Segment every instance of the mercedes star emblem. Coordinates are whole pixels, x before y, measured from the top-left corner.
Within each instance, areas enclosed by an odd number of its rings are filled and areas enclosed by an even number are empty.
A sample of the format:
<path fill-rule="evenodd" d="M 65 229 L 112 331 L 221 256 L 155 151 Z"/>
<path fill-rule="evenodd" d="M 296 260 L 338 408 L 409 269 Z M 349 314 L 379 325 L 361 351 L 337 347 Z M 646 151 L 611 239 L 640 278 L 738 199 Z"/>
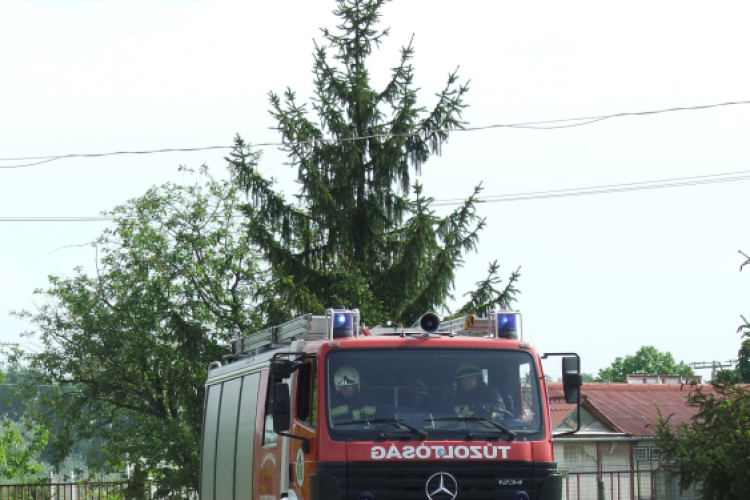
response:
<path fill-rule="evenodd" d="M 453 500 L 456 498 L 458 491 L 457 481 L 452 475 L 446 472 L 440 472 L 432 475 L 426 482 L 426 495 L 429 500 Z"/>

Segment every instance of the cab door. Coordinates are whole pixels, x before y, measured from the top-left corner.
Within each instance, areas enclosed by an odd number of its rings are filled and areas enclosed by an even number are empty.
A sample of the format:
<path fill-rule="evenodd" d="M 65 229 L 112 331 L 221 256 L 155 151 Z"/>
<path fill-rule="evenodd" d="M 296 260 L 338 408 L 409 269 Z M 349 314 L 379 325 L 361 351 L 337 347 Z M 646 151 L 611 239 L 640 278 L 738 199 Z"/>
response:
<path fill-rule="evenodd" d="M 271 385 L 273 380 L 269 375 L 269 369 L 261 371 L 259 402 L 263 401 L 257 408 L 256 420 L 260 425 L 256 425 L 256 434 L 257 452 L 254 458 L 254 469 L 256 476 L 253 489 L 253 499 L 264 500 L 279 500 L 281 496 L 282 469 L 284 465 L 282 461 L 282 449 L 280 437 L 273 431 L 273 419 L 269 403 L 273 389 Z"/>
<path fill-rule="evenodd" d="M 308 454 L 303 449 L 303 439 L 289 439 L 290 452 L 289 456 L 291 464 L 289 482 L 289 488 L 295 491 L 299 499 L 310 499 L 310 475 L 314 472 L 317 459 L 317 451 L 316 430 L 318 422 L 317 407 L 317 362 L 312 359 L 301 365 L 295 374 L 294 393 L 294 405 L 292 419 L 291 434 L 308 439 L 309 445 Z"/>

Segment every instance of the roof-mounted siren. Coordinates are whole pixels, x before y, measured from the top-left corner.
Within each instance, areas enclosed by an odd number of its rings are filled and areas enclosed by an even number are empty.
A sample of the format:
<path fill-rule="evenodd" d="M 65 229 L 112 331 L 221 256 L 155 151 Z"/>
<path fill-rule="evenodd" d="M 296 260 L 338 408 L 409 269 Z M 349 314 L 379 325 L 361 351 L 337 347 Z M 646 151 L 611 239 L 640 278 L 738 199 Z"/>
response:
<path fill-rule="evenodd" d="M 521 328 L 521 314 L 519 311 L 499 310 L 494 310 L 489 312 L 489 324 L 491 336 L 510 339 L 518 339 Z"/>
<path fill-rule="evenodd" d="M 358 332 L 359 318 L 359 311 L 356 309 L 351 310 L 343 309 L 328 309 L 326 312 L 326 322 L 328 329 L 328 337 L 333 339 L 351 337 L 355 335 L 355 328 Z"/>
<path fill-rule="evenodd" d="M 420 317 L 419 322 L 419 326 L 425 334 L 431 334 L 437 332 L 440 326 L 440 318 L 433 312 L 427 312 Z"/>

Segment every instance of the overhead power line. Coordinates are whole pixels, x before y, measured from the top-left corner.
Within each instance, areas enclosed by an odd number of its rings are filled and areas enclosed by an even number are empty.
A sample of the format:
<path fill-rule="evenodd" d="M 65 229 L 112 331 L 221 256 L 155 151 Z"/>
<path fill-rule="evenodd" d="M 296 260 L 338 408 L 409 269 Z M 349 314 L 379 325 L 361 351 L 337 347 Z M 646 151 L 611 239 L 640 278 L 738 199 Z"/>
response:
<path fill-rule="evenodd" d="M 209 150 L 226 149 L 230 149 L 234 146 L 208 146 L 206 147 L 184 148 L 169 148 L 153 150 L 135 151 L 124 151 L 101 153 L 68 154 L 53 156 L 31 157 L 5 158 L 0 158 L 0 161 L 21 161 L 40 160 L 35 162 L 26 164 L 5 166 L 0 166 L 0 168 L 8 169 L 30 167 L 45 164 L 57 160 L 71 158 L 85 158 L 102 157 L 124 155 L 142 155 L 175 152 L 193 152 Z M 256 146 L 265 146 L 263 143 Z"/>
<path fill-rule="evenodd" d="M 750 180 L 750 170 L 736 172 L 664 179 L 658 180 L 595 186 L 554 190 L 484 196 L 477 198 L 486 203 L 501 202 L 524 201 L 549 198 L 557 198 L 636 191 L 679 187 Z M 435 200 L 433 206 L 455 205 L 465 201 L 456 197 L 452 199 Z"/>
<path fill-rule="evenodd" d="M 89 216 L 75 217 L 77 216 L 66 217 L 62 216 L 58 217 L 48 217 L 44 216 L 38 217 L 30 216 L 32 217 L 0 217 L 0 222 L 90 222 L 111 221 L 115 219 L 114 217 L 101 216 L 101 217 L 93 216 Z"/>
<path fill-rule="evenodd" d="M 604 185 L 565 189 L 483 196 L 475 198 L 485 203 L 526 201 L 549 198 L 561 198 L 579 196 L 670 188 L 750 180 L 750 170 L 733 172 L 663 179 L 658 180 Z M 128 217 L 100 216 L 84 217 L 0 217 L 0 222 L 105 222 Z M 456 198 L 450 199 L 434 199 L 431 206 L 456 206 L 464 203 L 466 199 Z"/>
<path fill-rule="evenodd" d="M 470 132 L 493 129 L 504 128 L 543 130 L 563 129 L 587 125 L 614 118 L 633 116 L 644 116 L 682 111 L 693 111 L 730 106 L 750 104 L 750 100 L 743 101 L 731 101 L 712 104 L 683 107 L 678 107 L 635 112 L 623 112 L 604 115 L 536 121 L 506 124 L 498 124 L 463 128 L 450 130 L 450 132 Z M 141 155 L 176 152 L 192 152 L 225 149 L 231 149 L 235 146 L 208 146 L 188 148 L 168 148 L 138 151 L 124 151 L 97 153 L 68 154 L 49 156 L 32 156 L 8 158 L 0 158 L 0 162 L 6 162 L 31 161 L 31 163 L 8 165 L 0 165 L 0 169 L 15 169 L 36 166 L 63 159 L 103 157 L 123 155 Z M 410 137 L 420 134 L 416 132 L 408 134 L 376 134 L 346 138 L 328 138 L 293 142 L 298 145 L 322 143 L 349 142 L 377 138 Z M 252 148 L 278 147 L 290 144 L 282 142 L 265 142 L 248 144 Z"/>

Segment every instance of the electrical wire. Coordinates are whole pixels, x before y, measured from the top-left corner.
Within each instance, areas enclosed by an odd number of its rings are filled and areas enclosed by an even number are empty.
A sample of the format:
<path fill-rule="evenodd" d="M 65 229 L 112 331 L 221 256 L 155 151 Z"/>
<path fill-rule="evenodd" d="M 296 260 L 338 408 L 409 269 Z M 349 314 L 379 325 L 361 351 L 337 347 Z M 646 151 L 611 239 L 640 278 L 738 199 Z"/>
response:
<path fill-rule="evenodd" d="M 750 180 L 750 170 L 735 172 L 663 179 L 657 180 L 594 186 L 575 188 L 484 196 L 475 197 L 477 201 L 487 203 L 525 201 L 552 198 L 559 198 L 649 190 L 711 184 Z M 133 217 L 98 216 L 100 217 L 0 217 L 0 222 L 105 222 Z M 435 207 L 444 206 L 457 206 L 465 203 L 466 199 L 456 198 L 450 199 L 434 199 L 430 205 Z"/>
<path fill-rule="evenodd" d="M 683 107 L 678 107 L 635 112 L 623 112 L 606 115 L 548 120 L 458 128 L 450 130 L 443 130 L 443 132 L 470 132 L 502 128 L 508 128 L 542 130 L 562 129 L 583 126 L 614 118 L 643 116 L 684 111 L 702 110 L 721 107 L 750 104 L 750 100 L 743 101 L 731 101 L 712 104 Z M 33 156 L 9 158 L 0 158 L 0 162 L 15 161 L 35 161 L 32 163 L 0 166 L 0 169 L 15 169 L 36 166 L 62 159 L 73 158 L 81 158 L 104 157 L 122 155 L 140 155 L 177 152 L 190 152 L 225 149 L 231 149 L 235 146 L 209 146 L 189 148 L 168 148 L 152 150 L 134 151 L 123 151 L 100 153 L 69 154 L 50 156 Z M 289 142 L 268 142 L 247 144 L 251 148 L 280 147 L 292 144 L 307 145 L 322 143 L 350 142 L 375 138 L 408 138 L 419 134 L 419 132 L 404 134 L 375 134 L 346 138 L 328 138 Z"/>
<path fill-rule="evenodd" d="M 0 222 L 105 222 L 115 220 L 115 217 L 95 217 L 91 216 L 75 217 L 76 216 L 68 217 L 63 216 L 57 217 L 47 217 L 43 216 L 39 217 L 24 217 L 0 217 Z"/>
<path fill-rule="evenodd" d="M 4 166 L 0 166 L 0 168 L 4 168 L 8 169 L 15 168 L 21 168 L 39 165 L 60 159 L 73 158 L 81 158 L 102 157 L 122 155 L 141 155 L 174 152 L 191 152 L 221 149 L 231 149 L 233 146 L 208 146 L 206 147 L 184 148 L 167 148 L 154 150 L 134 151 L 123 151 L 103 153 L 95 153 L 69 154 L 53 156 L 26 157 L 8 158 L 0 158 L 0 161 L 16 161 L 39 160 L 44 160 L 28 164 Z M 261 146 L 265 146 L 265 144 L 258 144 Z"/>
<path fill-rule="evenodd" d="M 750 180 L 750 170 L 724 173 L 636 182 L 543 191 L 484 196 L 476 199 L 486 203 L 518 201 L 602 194 L 678 187 Z M 436 200 L 431 204 L 435 206 L 444 206 L 455 205 L 465 202 L 465 199 L 455 198 L 451 199 Z"/>
<path fill-rule="evenodd" d="M 477 127 L 469 127 L 455 130 L 457 131 L 467 131 L 482 130 L 496 128 L 533 128 L 543 130 L 558 128 L 567 128 L 571 126 L 577 126 L 586 125 L 612 118 L 617 118 L 631 116 L 642 116 L 683 111 L 703 110 L 713 108 L 729 106 L 750 104 L 750 101 L 729 101 L 720 103 L 682 107 L 664 108 L 662 109 L 636 112 L 623 112 L 606 115 L 602 115 L 567 119 L 559 119 L 522 123 L 507 125 L 493 125 Z M 567 122 L 572 122 L 577 121 L 584 122 L 578 124 L 547 127 L 537 127 L 537 125 L 542 125 Z"/>

